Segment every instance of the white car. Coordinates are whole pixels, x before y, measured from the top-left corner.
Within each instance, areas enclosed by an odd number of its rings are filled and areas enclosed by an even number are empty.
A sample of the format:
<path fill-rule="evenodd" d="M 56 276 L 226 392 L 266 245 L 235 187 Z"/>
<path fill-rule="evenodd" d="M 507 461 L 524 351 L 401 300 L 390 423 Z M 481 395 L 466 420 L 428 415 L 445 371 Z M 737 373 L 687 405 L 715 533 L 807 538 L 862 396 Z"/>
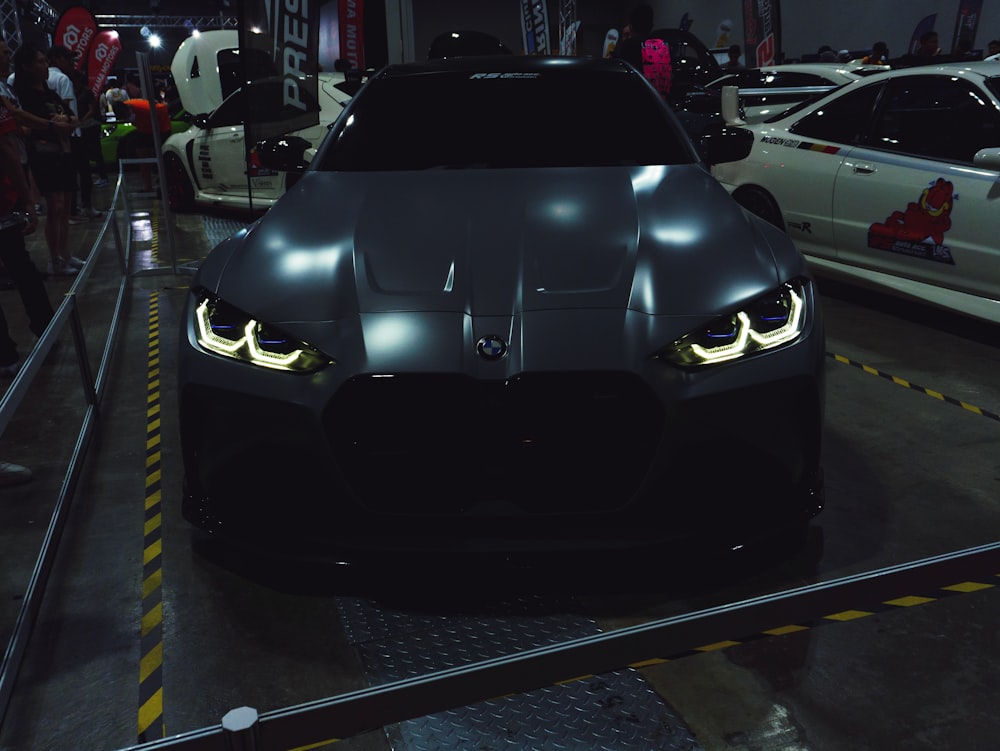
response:
<path fill-rule="evenodd" d="M 198 206 L 211 206 L 263 212 L 271 207 L 298 176 L 296 172 L 281 172 L 260 167 L 253 154 L 249 160 L 245 151 L 244 118 L 253 101 L 281 101 L 282 78 L 266 78 L 253 81 L 233 92 L 212 113 L 196 115 L 190 129 L 167 138 L 162 148 L 169 204 L 173 211 L 188 211 Z M 262 146 L 286 149 L 290 154 L 284 161 L 306 163 L 351 98 L 352 84 L 343 73 L 319 73 L 318 100 L 306 101 L 309 112 L 318 112 L 318 122 L 310 127 L 281 134 Z M 275 112 L 268 125 L 300 116 L 300 111 L 290 107 Z"/>
<path fill-rule="evenodd" d="M 723 86 L 736 85 L 739 89 L 740 101 L 743 108 L 743 118 L 748 123 L 759 122 L 779 114 L 790 107 L 803 101 L 829 92 L 837 87 L 874 73 L 889 70 L 888 66 L 830 63 L 792 63 L 731 72 L 708 84 L 708 88 L 719 89 Z"/>
<path fill-rule="evenodd" d="M 776 120 L 744 126 L 754 134 L 755 144 L 746 160 L 713 166 L 713 173 L 742 206 L 786 230 L 816 273 L 875 287 L 989 321 L 1000 322 L 1000 245 L 997 241 L 1000 198 L 1000 70 L 994 62 L 974 62 L 901 69 L 877 74 L 847 85 L 821 99 L 803 104 Z"/>

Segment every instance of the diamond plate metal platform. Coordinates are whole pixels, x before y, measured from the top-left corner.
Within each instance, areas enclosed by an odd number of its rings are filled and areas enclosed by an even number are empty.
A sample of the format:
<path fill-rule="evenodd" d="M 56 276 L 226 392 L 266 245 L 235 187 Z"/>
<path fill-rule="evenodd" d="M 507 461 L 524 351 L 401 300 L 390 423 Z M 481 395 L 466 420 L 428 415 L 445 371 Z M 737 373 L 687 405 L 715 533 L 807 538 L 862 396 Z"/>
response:
<path fill-rule="evenodd" d="M 203 219 L 205 235 L 210 247 L 213 247 L 226 238 L 238 230 L 247 226 L 247 222 L 226 218 L 205 215 Z"/>
<path fill-rule="evenodd" d="M 635 670 L 627 669 L 482 702 L 399 723 L 383 729 L 393 751 L 408 751 L 529 749 L 539 751 L 702 751 L 682 720 Z M 360 598 L 337 598 L 337 608 L 348 640 L 358 651 L 369 685 L 378 685 L 600 633 L 594 620 L 572 615 L 572 604 L 531 597 L 501 603 L 485 611 L 456 616 L 383 607 L 373 601 Z"/>

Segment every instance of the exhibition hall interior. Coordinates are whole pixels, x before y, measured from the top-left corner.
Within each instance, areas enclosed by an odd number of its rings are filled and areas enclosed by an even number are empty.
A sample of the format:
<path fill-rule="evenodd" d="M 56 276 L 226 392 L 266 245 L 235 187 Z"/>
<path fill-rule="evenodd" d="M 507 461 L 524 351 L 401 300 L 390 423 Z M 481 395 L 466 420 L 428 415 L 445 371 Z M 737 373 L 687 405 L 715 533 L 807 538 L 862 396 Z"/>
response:
<path fill-rule="evenodd" d="M 488 751 L 923 751 L 995 749 L 1000 735 L 1000 380 L 1000 10 L 989 0 L 916 0 L 910 3 L 633 0 L 334 0 L 273 3 L 248 0 L 1 0 L 0 132 L 0 751 Z"/>

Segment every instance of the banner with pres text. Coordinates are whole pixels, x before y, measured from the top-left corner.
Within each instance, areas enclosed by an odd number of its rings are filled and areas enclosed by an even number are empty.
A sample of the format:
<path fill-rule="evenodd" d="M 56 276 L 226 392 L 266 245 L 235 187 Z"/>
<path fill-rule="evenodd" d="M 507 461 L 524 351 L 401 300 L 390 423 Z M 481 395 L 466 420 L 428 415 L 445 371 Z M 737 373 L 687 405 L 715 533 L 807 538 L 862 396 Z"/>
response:
<path fill-rule="evenodd" d="M 88 8 L 81 6 L 73 6 L 66 9 L 59 17 L 53 37 L 53 44 L 64 46 L 77 54 L 75 65 L 76 70 L 85 70 L 88 60 L 88 53 L 98 32 L 98 26 L 94 16 Z"/>
<path fill-rule="evenodd" d="M 364 39 L 364 0 L 339 0 L 339 11 L 338 15 L 340 42 L 340 58 L 348 60 L 352 68 L 358 70 L 365 70 Z"/>
<path fill-rule="evenodd" d="M 117 30 L 106 29 L 98 32 L 89 46 L 86 63 L 86 67 L 88 78 L 88 85 L 95 98 L 99 100 L 102 93 L 105 89 L 105 85 L 110 72 L 114 69 L 116 61 L 123 48 Z"/>
<path fill-rule="evenodd" d="M 239 4 L 239 41 L 244 80 L 248 82 L 268 78 L 273 85 L 255 87 L 255 96 L 248 98 L 245 116 L 245 140 L 248 150 L 261 140 L 315 126 L 319 121 L 319 103 L 318 96 L 320 0 L 242 0 Z"/>
<path fill-rule="evenodd" d="M 743 0 L 744 34 L 744 50 L 746 67 L 760 67 L 778 64 L 781 52 L 780 14 L 779 0 Z"/>

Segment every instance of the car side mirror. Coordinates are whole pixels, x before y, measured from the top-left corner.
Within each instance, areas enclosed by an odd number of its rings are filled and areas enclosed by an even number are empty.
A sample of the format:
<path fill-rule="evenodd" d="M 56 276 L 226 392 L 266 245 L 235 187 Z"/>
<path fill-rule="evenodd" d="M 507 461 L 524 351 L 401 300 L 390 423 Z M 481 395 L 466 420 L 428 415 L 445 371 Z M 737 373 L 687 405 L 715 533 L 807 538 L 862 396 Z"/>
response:
<path fill-rule="evenodd" d="M 1000 148 L 985 148 L 976 152 L 974 156 L 974 163 L 976 167 L 993 171 L 1000 171 Z"/>
<path fill-rule="evenodd" d="M 710 166 L 722 163 L 742 160 L 750 154 L 754 141 L 754 136 L 752 132 L 744 128 L 724 125 L 712 125 L 703 133 L 698 142 L 699 152 L 706 163 Z"/>
<path fill-rule="evenodd" d="M 207 129 L 208 119 L 208 114 L 203 113 L 193 116 L 193 122 L 198 128 L 203 129 Z"/>

